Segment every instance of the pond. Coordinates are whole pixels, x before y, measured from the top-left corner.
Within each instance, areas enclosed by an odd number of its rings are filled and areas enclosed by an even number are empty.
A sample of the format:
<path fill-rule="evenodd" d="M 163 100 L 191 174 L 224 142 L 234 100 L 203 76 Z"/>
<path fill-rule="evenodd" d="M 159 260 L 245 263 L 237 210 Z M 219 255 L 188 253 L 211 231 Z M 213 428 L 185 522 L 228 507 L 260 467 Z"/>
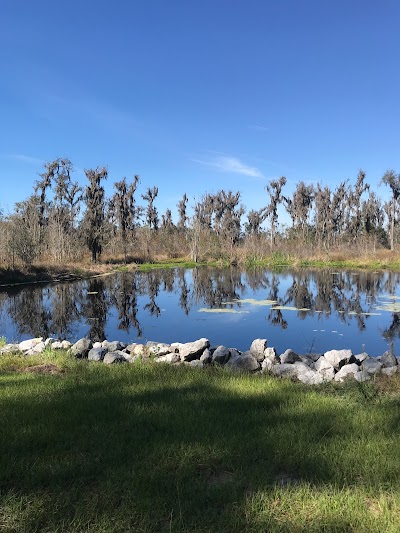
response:
<path fill-rule="evenodd" d="M 365 349 L 371 356 L 380 355 L 390 347 L 397 355 L 400 351 L 400 274 L 391 272 L 342 271 L 309 269 L 273 271 L 262 269 L 243 271 L 235 268 L 223 269 L 203 267 L 191 270 L 181 269 L 157 270 L 116 274 L 82 281 L 2 288 L 0 295 L 0 335 L 11 342 L 39 336 L 75 340 L 87 336 L 94 340 L 119 340 L 127 342 L 145 342 L 149 340 L 164 342 L 187 342 L 206 336 L 211 343 L 246 350 L 254 338 L 268 338 L 268 346 L 274 346 L 279 354 L 289 347 L 301 353 L 323 352 L 329 349 L 350 348 L 355 354 Z"/>

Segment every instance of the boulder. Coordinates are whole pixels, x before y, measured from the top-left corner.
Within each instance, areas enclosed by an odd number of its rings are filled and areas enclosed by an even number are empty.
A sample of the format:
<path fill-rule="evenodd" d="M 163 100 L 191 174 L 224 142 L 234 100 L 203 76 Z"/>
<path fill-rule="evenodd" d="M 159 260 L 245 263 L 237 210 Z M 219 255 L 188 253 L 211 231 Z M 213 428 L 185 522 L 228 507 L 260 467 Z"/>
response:
<path fill-rule="evenodd" d="M 19 350 L 24 352 L 30 350 L 43 341 L 43 337 L 39 337 L 41 338 L 34 338 L 23 341 L 19 343 Z"/>
<path fill-rule="evenodd" d="M 111 364 L 126 363 L 127 359 L 123 356 L 125 355 L 120 351 L 115 351 L 113 352 L 109 352 L 105 354 L 103 361 L 106 364 Z"/>
<path fill-rule="evenodd" d="M 77 358 L 86 358 L 89 352 L 93 345 L 91 340 L 87 338 L 83 338 L 79 340 L 70 348 L 70 350 L 71 354 Z"/>
<path fill-rule="evenodd" d="M 205 349 L 201 356 L 200 355 L 200 359 L 199 359 L 204 365 L 209 364 L 212 362 L 212 357 L 211 353 L 209 349 Z"/>
<path fill-rule="evenodd" d="M 301 382 L 308 385 L 319 385 L 321 384 L 325 381 L 323 375 L 322 375 L 316 371 L 310 369 L 309 371 L 305 372 L 301 372 L 297 375 L 297 379 Z"/>
<path fill-rule="evenodd" d="M 259 362 L 263 361 L 265 357 L 264 352 L 267 347 L 267 339 L 254 339 L 250 347 L 250 351 L 252 356 Z"/>
<path fill-rule="evenodd" d="M 361 369 L 372 375 L 378 374 L 381 371 L 382 367 L 382 363 L 374 358 L 369 358 L 362 362 Z"/>
<path fill-rule="evenodd" d="M 229 348 L 226 347 L 221 345 L 217 347 L 214 351 L 212 355 L 212 362 L 218 364 L 223 365 L 227 363 L 229 359 L 231 354 Z"/>
<path fill-rule="evenodd" d="M 47 338 L 44 342 L 44 343 L 46 347 L 50 346 L 55 342 L 58 340 L 54 338 L 49 337 L 51 338 Z"/>
<path fill-rule="evenodd" d="M 354 374 L 354 377 L 356 381 L 361 382 L 365 382 L 370 380 L 371 379 L 371 375 L 367 372 L 363 370 L 362 370 L 357 373 Z"/>
<path fill-rule="evenodd" d="M 117 341 L 109 341 L 105 340 L 107 341 L 103 341 L 102 346 L 107 348 L 109 352 L 121 351 L 122 350 L 126 348 L 127 348 L 127 344 L 123 342 Z"/>
<path fill-rule="evenodd" d="M 313 359 L 306 354 L 304 355 L 299 355 L 300 359 L 301 363 L 302 362 L 311 368 L 313 368 L 312 367 L 314 363 Z"/>
<path fill-rule="evenodd" d="M 335 370 L 331 363 L 323 356 L 322 356 L 313 364 L 315 371 L 316 371 L 323 377 L 324 381 L 328 382 L 333 380 L 335 375 Z"/>
<path fill-rule="evenodd" d="M 354 360 L 354 362 L 360 365 L 365 360 L 369 358 L 369 356 L 366 352 L 362 352 L 362 353 L 354 355 L 355 362 Z"/>
<path fill-rule="evenodd" d="M 347 364 L 352 356 L 351 350 L 333 350 L 327 351 L 324 355 L 325 359 L 336 369 L 339 370 L 343 366 Z"/>
<path fill-rule="evenodd" d="M 164 355 L 155 357 L 153 361 L 160 363 L 167 363 L 171 364 L 175 363 L 179 363 L 181 360 L 179 355 L 175 353 L 169 353 Z"/>
<path fill-rule="evenodd" d="M 129 349 L 131 345 L 126 348 L 130 353 L 130 354 L 135 355 L 142 357 L 146 355 L 146 350 L 144 345 L 142 344 L 136 344 L 136 345 L 131 348 L 133 349 Z"/>
<path fill-rule="evenodd" d="M 198 359 L 185 363 L 188 364 L 189 366 L 196 367 L 202 367 L 204 366 L 202 362 Z"/>
<path fill-rule="evenodd" d="M 341 367 L 341 368 L 336 374 L 334 378 L 335 382 L 343 382 L 349 379 L 354 379 L 355 374 L 357 374 L 360 370 L 359 366 L 355 363 L 350 363 L 352 364 L 347 364 Z"/>
<path fill-rule="evenodd" d="M 178 353 L 179 353 L 180 347 L 184 344 L 177 342 L 173 342 L 175 343 L 171 343 L 170 348 L 171 352 Z"/>
<path fill-rule="evenodd" d="M 270 360 L 273 364 L 279 364 L 280 362 L 280 360 L 278 356 L 274 347 L 269 347 L 264 350 L 264 360 L 266 359 Z"/>
<path fill-rule="evenodd" d="M 296 378 L 298 379 L 299 374 L 309 372 L 310 368 L 302 362 L 295 362 L 294 364 L 290 363 L 286 363 L 275 365 L 273 365 L 271 369 L 271 373 L 279 377 L 283 377 Z"/>
<path fill-rule="evenodd" d="M 230 357 L 225 366 L 234 370 L 252 372 L 256 371 L 260 369 L 260 365 L 256 358 L 252 355 L 244 353 L 244 354 L 235 355 Z"/>
<path fill-rule="evenodd" d="M 149 342 L 145 345 L 150 355 L 161 356 L 163 356 L 167 354 L 172 352 L 171 347 L 169 344 L 153 342 Z"/>
<path fill-rule="evenodd" d="M 34 346 L 29 350 L 25 352 L 25 355 L 36 355 L 42 353 L 46 348 L 46 346 L 44 342 L 40 342 Z"/>
<path fill-rule="evenodd" d="M 15 344 L 9 343 L 0 348 L 0 354 L 4 354 L 15 353 L 19 352 L 19 344 Z"/>
<path fill-rule="evenodd" d="M 265 358 L 261 364 L 261 371 L 265 373 L 270 372 L 272 368 L 274 365 L 274 363 L 271 359 L 267 358 Z M 275 363 L 275 364 L 279 364 L 280 363 Z"/>
<path fill-rule="evenodd" d="M 56 350 L 61 349 L 68 350 L 73 345 L 68 341 L 66 340 L 60 341 L 57 340 L 51 343 L 51 348 L 52 350 Z"/>
<path fill-rule="evenodd" d="M 108 341 L 99 342 L 98 341 L 93 343 L 93 348 L 95 349 L 102 348 L 104 344 L 103 344 L 104 342 L 107 343 Z"/>
<path fill-rule="evenodd" d="M 292 364 L 296 362 L 301 362 L 301 359 L 299 355 L 292 350 L 291 349 L 287 349 L 284 353 L 279 356 L 279 357 L 281 364 Z"/>
<path fill-rule="evenodd" d="M 397 366 L 397 358 L 389 351 L 387 351 L 381 356 L 380 361 L 381 363 L 384 368 L 395 367 Z"/>
<path fill-rule="evenodd" d="M 392 366 L 390 367 L 383 367 L 381 370 L 381 374 L 384 375 L 388 376 L 392 376 L 398 372 L 398 366 Z"/>
<path fill-rule="evenodd" d="M 108 349 L 109 348 L 100 346 L 101 347 L 93 347 L 88 353 L 88 360 L 94 361 L 98 361 L 98 362 L 103 360 L 105 355 L 108 351 Z"/>
<path fill-rule="evenodd" d="M 191 361 L 195 359 L 199 359 L 202 354 L 206 348 L 209 348 L 210 344 L 209 340 L 205 338 L 201 338 L 193 342 L 186 343 L 180 345 L 179 349 L 179 353 L 182 361 Z"/>

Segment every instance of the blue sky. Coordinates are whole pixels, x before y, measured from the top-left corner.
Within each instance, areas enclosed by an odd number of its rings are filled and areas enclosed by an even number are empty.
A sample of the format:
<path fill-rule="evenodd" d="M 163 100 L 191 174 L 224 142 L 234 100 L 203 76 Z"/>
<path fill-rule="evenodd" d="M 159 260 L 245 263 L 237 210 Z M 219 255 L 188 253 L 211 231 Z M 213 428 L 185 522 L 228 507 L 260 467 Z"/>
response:
<path fill-rule="evenodd" d="M 158 209 L 173 208 L 185 191 L 191 199 L 222 188 L 241 191 L 246 208 L 259 208 L 268 202 L 264 188 L 270 179 L 284 175 L 288 180 L 286 191 L 291 192 L 299 180 L 326 183 L 333 186 L 345 178 L 355 179 L 359 167 L 367 172 L 367 181 L 376 186 L 388 167 L 400 172 L 399 127 L 400 39 L 399 35 L 400 3 L 396 0 L 126 0 L 104 1 L 2 0 L 0 15 L 0 207 L 9 211 L 15 202 L 27 198 L 43 162 L 66 156 L 75 164 L 75 179 L 85 185 L 83 169 L 106 165 L 110 171 L 106 191 L 111 194 L 113 182 L 139 174 L 141 178 L 140 192 L 153 184 L 159 187 Z M 381 188 L 377 189 L 382 196 L 388 194 Z"/>

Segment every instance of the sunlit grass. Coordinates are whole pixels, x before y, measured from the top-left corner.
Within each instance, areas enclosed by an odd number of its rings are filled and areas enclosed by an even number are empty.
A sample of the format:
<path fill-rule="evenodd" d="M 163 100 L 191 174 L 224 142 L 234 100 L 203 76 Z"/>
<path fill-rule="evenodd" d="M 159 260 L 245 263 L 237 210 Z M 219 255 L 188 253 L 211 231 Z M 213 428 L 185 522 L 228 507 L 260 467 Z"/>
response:
<path fill-rule="evenodd" d="M 398 531 L 400 522 L 400 464 L 398 460 L 400 377 L 363 384 L 353 383 L 343 386 L 327 384 L 317 389 L 270 377 L 230 373 L 220 368 L 201 369 L 137 363 L 110 366 L 71 359 L 64 353 L 47 352 L 36 357 L 0 356 L 0 484 L 1 488 L 0 527 L 2 531 L 134 532 L 173 531 L 273 532 L 278 531 Z"/>

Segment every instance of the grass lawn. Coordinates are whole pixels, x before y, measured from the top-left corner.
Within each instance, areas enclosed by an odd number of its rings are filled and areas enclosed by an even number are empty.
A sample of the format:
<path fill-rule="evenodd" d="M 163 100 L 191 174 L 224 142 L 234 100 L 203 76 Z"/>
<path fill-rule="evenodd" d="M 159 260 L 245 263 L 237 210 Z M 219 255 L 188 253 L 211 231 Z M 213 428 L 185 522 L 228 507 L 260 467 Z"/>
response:
<path fill-rule="evenodd" d="M 341 532 L 400 532 L 400 381 L 395 379 L 369 384 L 328 385 L 318 389 L 268 377 L 232 374 L 220 369 L 206 370 L 149 363 L 107 366 L 102 364 L 71 360 L 67 355 L 49 353 L 31 358 L 0 356 L 0 531 L 5 532 L 204 532 Z"/>

